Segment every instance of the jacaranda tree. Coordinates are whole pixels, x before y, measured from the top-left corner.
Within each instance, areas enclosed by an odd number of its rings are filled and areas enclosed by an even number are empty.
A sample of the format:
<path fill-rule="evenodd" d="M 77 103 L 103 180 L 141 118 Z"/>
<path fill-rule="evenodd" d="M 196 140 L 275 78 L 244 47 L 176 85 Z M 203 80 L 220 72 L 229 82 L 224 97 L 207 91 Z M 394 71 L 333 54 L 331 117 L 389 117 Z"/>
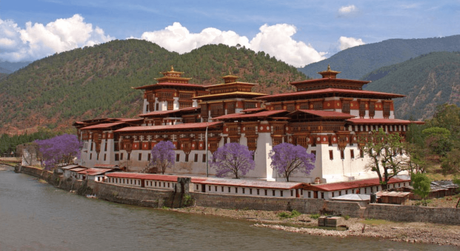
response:
<path fill-rule="evenodd" d="M 248 147 L 237 143 L 228 143 L 223 146 L 218 148 L 214 153 L 211 161 L 210 166 L 216 170 L 216 177 L 223 177 L 229 175 L 231 175 L 238 179 L 242 176 L 246 175 L 249 171 L 255 169 L 255 163 L 253 159 L 253 151 L 249 151 Z"/>
<path fill-rule="evenodd" d="M 38 140 L 34 141 L 39 145 L 39 151 L 42 157 L 42 164 L 46 170 L 51 170 L 60 165 L 68 164 L 73 163 L 73 159 L 80 156 L 81 143 L 78 139 L 76 135 L 67 134 L 63 134 L 49 139 L 43 140 Z"/>
<path fill-rule="evenodd" d="M 174 144 L 170 141 L 161 141 L 152 148 L 151 153 L 152 159 L 151 164 L 155 167 L 163 174 L 164 174 L 166 169 L 171 167 L 175 164 L 175 160 L 174 156 L 175 154 L 174 150 L 175 148 Z"/>
<path fill-rule="evenodd" d="M 299 145 L 295 145 L 288 143 L 282 143 L 275 146 L 271 152 L 270 150 L 269 156 L 271 159 L 271 166 L 278 174 L 284 176 L 288 182 L 291 175 L 299 170 L 307 175 L 313 170 L 315 166 L 314 164 L 316 159 L 315 154 L 308 154 L 305 148 Z"/>

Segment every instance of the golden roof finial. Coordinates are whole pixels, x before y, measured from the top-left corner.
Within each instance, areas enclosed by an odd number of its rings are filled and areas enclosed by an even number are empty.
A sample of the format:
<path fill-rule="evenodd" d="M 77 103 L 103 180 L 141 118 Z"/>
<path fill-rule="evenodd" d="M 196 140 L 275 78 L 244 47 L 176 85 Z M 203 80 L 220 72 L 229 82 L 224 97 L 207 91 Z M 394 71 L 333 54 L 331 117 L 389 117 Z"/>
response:
<path fill-rule="evenodd" d="M 172 65 L 171 66 L 171 71 L 174 71 L 174 69 Z"/>
<path fill-rule="evenodd" d="M 331 71 L 330 65 L 328 63 L 328 66 L 327 71 Z"/>

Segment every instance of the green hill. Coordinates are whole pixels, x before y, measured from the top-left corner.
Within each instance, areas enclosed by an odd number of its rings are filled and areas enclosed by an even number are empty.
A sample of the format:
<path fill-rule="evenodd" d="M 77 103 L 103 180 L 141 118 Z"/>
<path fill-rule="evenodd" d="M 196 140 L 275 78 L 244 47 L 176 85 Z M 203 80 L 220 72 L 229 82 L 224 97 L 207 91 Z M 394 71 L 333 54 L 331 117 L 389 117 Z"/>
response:
<path fill-rule="evenodd" d="M 423 119 L 430 118 L 433 114 L 437 105 L 447 103 L 460 105 L 460 53 L 456 52 L 433 52 L 401 63 L 383 67 L 364 76 L 363 79 L 374 81 L 365 88 L 369 90 L 405 94 L 406 98 L 395 99 L 396 115 L 399 118 L 404 118 Z"/>
<path fill-rule="evenodd" d="M 259 92 L 274 93 L 288 91 L 292 89 L 288 82 L 305 79 L 305 76 L 296 69 L 262 52 L 258 53 L 244 48 L 231 47 L 224 45 L 207 45 L 188 53 L 180 55 L 143 40 L 117 40 L 103 44 L 61 53 L 36 61 L 0 80 L 0 133 L 15 133 L 28 129 L 32 133 L 39 125 L 51 128 L 68 128 L 73 121 L 98 117 L 133 117 L 140 113 L 142 92 L 130 88 L 155 83 L 154 78 L 161 77 L 160 71 L 170 70 L 172 64 L 176 70 L 185 72 L 184 76 L 193 78 L 190 82 L 200 84 L 215 84 L 221 82 L 221 76 L 231 73 L 240 76 L 240 81 L 260 83 L 254 89 Z"/>
<path fill-rule="evenodd" d="M 320 78 L 317 72 L 325 70 L 329 64 L 333 70 L 341 71 L 340 78 L 353 79 L 364 79 L 363 76 L 368 73 L 381 67 L 403 62 L 410 59 L 432 52 L 439 52 L 444 51 L 449 52 L 460 51 L 460 35 L 439 38 L 413 39 L 392 39 L 383 41 L 378 43 L 368 44 L 350 48 L 339 52 L 329 58 L 319 62 L 308 65 L 298 70 L 312 78 Z"/>

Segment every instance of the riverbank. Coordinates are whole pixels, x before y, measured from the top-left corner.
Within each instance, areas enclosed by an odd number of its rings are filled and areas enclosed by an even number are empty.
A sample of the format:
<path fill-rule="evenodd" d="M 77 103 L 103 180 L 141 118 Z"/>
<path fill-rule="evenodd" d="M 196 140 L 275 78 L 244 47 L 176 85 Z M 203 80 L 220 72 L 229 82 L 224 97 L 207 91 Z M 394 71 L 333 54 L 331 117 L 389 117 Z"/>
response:
<path fill-rule="evenodd" d="M 395 241 L 447 245 L 460 247 L 460 226 L 454 225 L 414 222 L 393 222 L 382 220 L 374 220 L 354 218 L 349 218 L 340 223 L 347 226 L 347 230 L 342 231 L 321 229 L 317 228 L 318 220 L 307 213 L 314 211 L 297 210 L 305 213 L 291 218 L 280 216 L 283 211 L 253 210 L 247 210 L 242 201 L 243 197 L 211 196 L 205 200 L 202 197 L 207 195 L 192 194 L 191 199 L 203 199 L 200 202 L 221 200 L 230 198 L 232 201 L 227 208 L 241 208 L 239 209 L 224 209 L 226 204 L 221 201 L 223 208 L 216 208 L 209 205 L 205 207 L 196 206 L 169 210 L 178 212 L 194 214 L 220 216 L 251 221 L 254 227 L 261 227 L 312 235 L 344 237 L 351 236 L 371 237 Z M 98 197 L 109 201 L 126 204 L 159 208 L 171 205 L 171 192 L 127 186 L 116 186 L 109 184 L 91 182 L 90 186 L 91 194 L 95 193 Z M 45 180 L 49 183 L 64 190 L 75 189 L 81 187 L 88 189 L 86 182 L 82 187 L 82 181 L 71 183 L 59 179 L 51 173 L 28 167 L 23 167 L 22 172 Z M 259 203 L 280 203 L 279 200 L 265 201 Z M 410 207 L 413 213 L 417 213 L 420 207 Z M 284 216 L 289 216 L 292 214 L 284 210 Z M 309 200 L 310 205 L 316 200 Z M 238 199 L 240 207 L 236 207 Z M 436 216 L 429 213 L 429 217 Z M 82 191 L 82 195 L 87 194 Z"/>
<path fill-rule="evenodd" d="M 460 226 L 417 222 L 393 222 L 381 220 L 350 218 L 343 221 L 349 230 L 333 230 L 317 228 L 318 224 L 318 220 L 310 217 L 310 215 L 304 214 L 291 218 L 284 218 L 279 216 L 282 211 L 275 212 L 271 211 L 253 210 L 241 210 L 201 207 L 195 206 L 186 208 L 172 209 L 167 209 L 176 212 L 195 214 L 218 216 L 251 221 L 254 222 L 254 227 L 272 228 L 273 229 L 311 235 L 322 236 L 348 237 L 352 236 L 359 237 L 367 237 L 385 239 L 401 242 L 449 245 L 460 247 Z M 291 212 L 284 211 L 287 215 Z"/>

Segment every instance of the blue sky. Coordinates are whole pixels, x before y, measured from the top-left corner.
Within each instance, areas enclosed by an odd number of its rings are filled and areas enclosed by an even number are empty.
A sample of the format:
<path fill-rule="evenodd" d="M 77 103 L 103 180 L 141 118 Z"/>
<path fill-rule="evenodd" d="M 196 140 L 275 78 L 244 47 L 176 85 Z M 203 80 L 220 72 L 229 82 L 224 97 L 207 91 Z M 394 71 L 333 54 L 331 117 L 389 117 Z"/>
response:
<path fill-rule="evenodd" d="M 328 57 L 341 50 L 358 45 L 378 42 L 393 38 L 416 38 L 439 37 L 460 34 L 460 1 L 366 1 L 362 0 L 336 1 L 285 0 L 247 1 L 153 1 L 133 0 L 129 1 L 67 0 L 15 0 L 13 1 L 0 1 L 0 60 L 16 61 L 35 60 L 55 53 L 105 42 L 115 39 L 137 38 L 155 42 L 169 50 L 184 53 L 208 43 L 223 43 L 231 45 L 241 44 L 256 51 L 264 51 L 292 65 L 299 67 Z"/>

